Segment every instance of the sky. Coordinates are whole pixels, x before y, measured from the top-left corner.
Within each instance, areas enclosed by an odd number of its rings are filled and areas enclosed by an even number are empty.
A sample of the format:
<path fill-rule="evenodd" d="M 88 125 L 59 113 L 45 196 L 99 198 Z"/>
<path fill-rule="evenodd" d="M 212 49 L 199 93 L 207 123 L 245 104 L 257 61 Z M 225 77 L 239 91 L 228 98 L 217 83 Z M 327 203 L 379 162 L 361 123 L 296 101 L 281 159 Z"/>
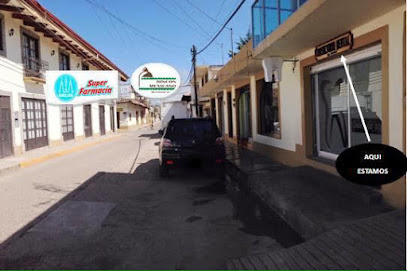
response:
<path fill-rule="evenodd" d="M 194 43 L 198 51 L 203 48 L 213 37 L 237 6 L 241 0 L 113 0 L 72 0 L 68 1 L 54 0 L 37 0 L 45 7 L 90 43 L 130 76 L 136 68 L 146 63 L 157 62 L 165 63 L 174 67 L 185 81 L 191 69 L 191 48 Z M 215 65 L 224 64 L 229 60 L 228 52 L 231 48 L 231 33 L 230 29 L 225 29 L 212 45 L 197 57 L 197 65 Z M 233 41 L 237 41 L 249 31 L 251 23 L 251 14 L 250 10 L 254 0 L 247 0 L 227 26 L 233 28 Z M 93 2 L 125 21 L 128 25 L 123 24 L 88 1 Z M 224 63 L 221 62 L 223 54 Z"/>

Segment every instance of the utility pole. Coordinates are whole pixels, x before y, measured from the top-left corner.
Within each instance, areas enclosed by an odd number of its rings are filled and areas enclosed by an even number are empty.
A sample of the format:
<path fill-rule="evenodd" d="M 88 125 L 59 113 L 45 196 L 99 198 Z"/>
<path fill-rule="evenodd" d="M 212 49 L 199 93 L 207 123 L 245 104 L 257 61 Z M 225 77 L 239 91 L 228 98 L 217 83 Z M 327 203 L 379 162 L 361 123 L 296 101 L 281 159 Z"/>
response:
<path fill-rule="evenodd" d="M 195 45 L 193 45 L 191 50 L 192 56 L 193 73 L 194 77 L 194 84 L 195 102 L 195 109 L 196 117 L 199 117 L 198 108 L 198 98 L 197 89 L 196 72 L 196 49 Z"/>

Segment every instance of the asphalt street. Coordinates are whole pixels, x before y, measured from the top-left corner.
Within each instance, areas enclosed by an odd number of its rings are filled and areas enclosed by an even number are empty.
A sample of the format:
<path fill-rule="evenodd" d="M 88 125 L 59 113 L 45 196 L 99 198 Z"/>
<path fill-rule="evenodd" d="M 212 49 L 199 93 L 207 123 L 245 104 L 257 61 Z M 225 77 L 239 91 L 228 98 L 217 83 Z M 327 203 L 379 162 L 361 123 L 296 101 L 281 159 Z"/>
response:
<path fill-rule="evenodd" d="M 273 251 L 282 247 L 271 237 L 246 228 L 240 220 L 236 219 L 232 204 L 221 188 L 220 180 L 204 169 L 179 169 L 169 178 L 160 178 L 158 172 L 158 134 L 148 128 L 126 132 L 118 139 L 3 176 L 0 181 L 0 241 L 2 245 L 0 252 L 0 269 L 225 269 L 227 259 Z"/>

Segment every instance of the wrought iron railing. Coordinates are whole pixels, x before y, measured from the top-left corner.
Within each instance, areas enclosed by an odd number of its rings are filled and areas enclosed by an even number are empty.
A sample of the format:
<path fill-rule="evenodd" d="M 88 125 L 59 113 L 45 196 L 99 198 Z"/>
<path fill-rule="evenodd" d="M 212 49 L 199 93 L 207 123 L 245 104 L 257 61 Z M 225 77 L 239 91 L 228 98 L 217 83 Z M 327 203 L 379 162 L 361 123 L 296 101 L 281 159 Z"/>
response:
<path fill-rule="evenodd" d="M 24 76 L 27 77 L 35 77 L 43 79 L 45 79 L 45 73 L 49 68 L 49 63 L 43 60 L 36 58 L 27 56 L 23 56 L 23 60 Z"/>

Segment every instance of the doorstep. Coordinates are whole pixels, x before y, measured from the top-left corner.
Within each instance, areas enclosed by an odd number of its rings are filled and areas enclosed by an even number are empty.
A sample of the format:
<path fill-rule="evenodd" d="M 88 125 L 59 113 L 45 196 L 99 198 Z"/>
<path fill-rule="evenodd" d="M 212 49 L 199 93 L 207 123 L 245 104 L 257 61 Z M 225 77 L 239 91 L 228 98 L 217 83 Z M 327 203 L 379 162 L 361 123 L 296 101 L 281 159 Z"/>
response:
<path fill-rule="evenodd" d="M 296 232 L 305 240 L 312 238 L 322 233 L 340 226 L 357 220 L 394 210 L 383 202 L 381 193 L 376 189 L 351 183 L 337 176 L 308 166 L 290 167 L 273 161 L 269 158 L 234 144 L 226 144 L 226 171 L 228 185 L 247 192 L 259 206 L 265 206 L 281 218 Z"/>
<path fill-rule="evenodd" d="M 13 156 L 0 159 L 0 176 L 8 174 L 21 168 L 28 167 L 37 164 L 78 151 L 106 142 L 113 140 L 122 136 L 114 133 L 100 137 L 94 138 L 87 138 L 79 141 L 71 140 L 73 141 L 68 141 L 61 145 L 53 147 L 49 146 L 25 152 L 21 155 L 17 156 Z"/>

